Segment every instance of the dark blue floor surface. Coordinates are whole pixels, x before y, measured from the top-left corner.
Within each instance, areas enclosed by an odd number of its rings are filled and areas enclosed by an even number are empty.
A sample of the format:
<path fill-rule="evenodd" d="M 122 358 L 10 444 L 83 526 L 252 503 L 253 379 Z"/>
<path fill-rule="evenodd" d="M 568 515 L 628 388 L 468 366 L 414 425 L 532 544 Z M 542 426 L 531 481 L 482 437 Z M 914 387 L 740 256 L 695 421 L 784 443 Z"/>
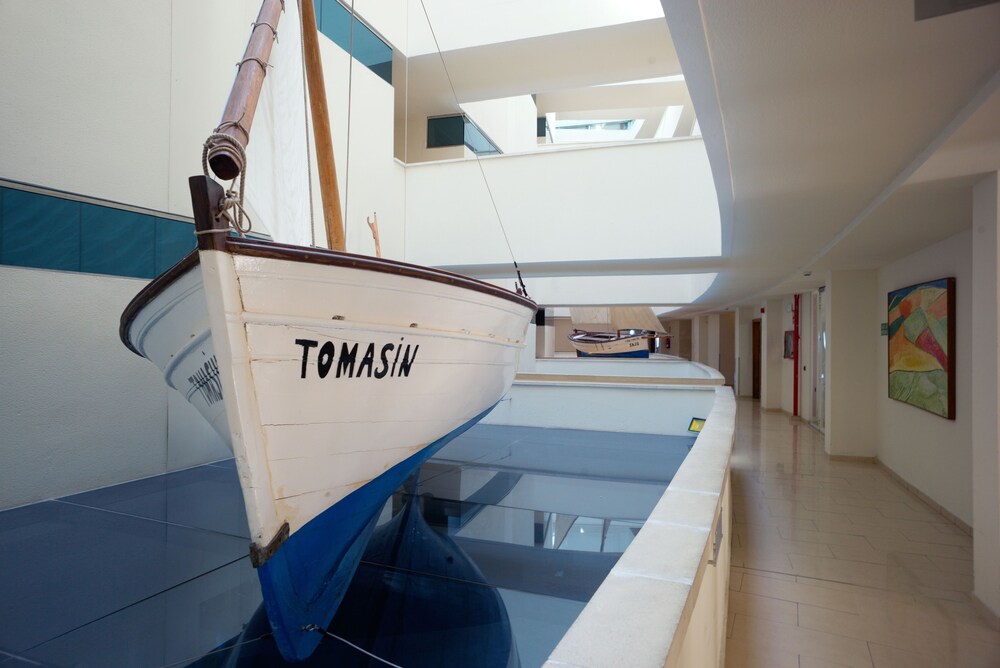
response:
<path fill-rule="evenodd" d="M 404 666 L 476 665 L 540 666 L 642 525 L 693 443 L 694 438 L 478 425 L 445 447 L 419 471 L 419 478 L 390 498 L 351 589 L 312 661 L 298 665 L 385 666 L 384 661 Z M 260 607 L 260 588 L 248 557 L 248 532 L 235 466 L 230 460 L 0 512 L 0 668 L 27 666 L 281 666 Z"/>

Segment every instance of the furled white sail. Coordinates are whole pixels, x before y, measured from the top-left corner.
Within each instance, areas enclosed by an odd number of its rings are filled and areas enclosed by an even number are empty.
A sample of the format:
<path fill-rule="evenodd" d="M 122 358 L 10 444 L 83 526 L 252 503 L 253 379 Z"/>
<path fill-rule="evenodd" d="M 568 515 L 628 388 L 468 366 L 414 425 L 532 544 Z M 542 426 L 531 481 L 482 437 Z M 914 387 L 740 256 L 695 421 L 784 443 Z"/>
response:
<path fill-rule="evenodd" d="M 582 329 L 602 331 L 610 329 L 610 321 L 609 309 L 606 307 L 570 307 L 570 314 L 573 325 L 577 328 Z"/>
<path fill-rule="evenodd" d="M 655 331 L 665 333 L 664 328 L 650 307 L 628 307 L 616 306 L 609 309 L 610 315 L 611 329 L 615 331 L 622 329 L 631 329 Z"/>
<path fill-rule="evenodd" d="M 303 246 L 313 245 L 311 220 L 304 76 L 303 70 L 301 25 L 297 1 L 285 2 L 277 39 L 271 53 L 270 62 L 251 130 L 251 139 L 247 147 L 246 206 L 254 231 L 269 234 L 275 241 Z"/>

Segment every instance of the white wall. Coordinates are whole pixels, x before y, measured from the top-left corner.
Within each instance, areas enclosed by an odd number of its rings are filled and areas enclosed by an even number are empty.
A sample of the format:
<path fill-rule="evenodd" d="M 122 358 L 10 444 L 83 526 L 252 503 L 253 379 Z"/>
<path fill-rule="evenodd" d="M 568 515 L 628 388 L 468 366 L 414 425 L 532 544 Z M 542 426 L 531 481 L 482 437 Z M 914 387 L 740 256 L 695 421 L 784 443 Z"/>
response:
<path fill-rule="evenodd" d="M 812 409 L 813 383 L 812 355 L 815 345 L 812 318 L 812 293 L 804 293 L 800 295 L 799 334 L 798 344 L 799 360 L 798 367 L 794 372 L 799 374 L 799 415 L 803 420 L 810 421 L 814 418 Z"/>
<path fill-rule="evenodd" d="M 783 376 L 783 345 L 784 315 L 783 301 L 779 299 L 768 299 L 764 305 L 765 312 L 762 316 L 761 333 L 761 407 L 770 410 L 780 410 L 782 406 Z"/>
<path fill-rule="evenodd" d="M 753 386 L 752 329 L 752 322 L 760 311 L 754 307 L 739 307 L 737 314 L 737 352 L 738 358 L 737 381 L 738 385 L 735 389 L 737 396 L 752 396 Z"/>
<path fill-rule="evenodd" d="M 998 269 L 998 226 L 1000 222 L 1000 188 L 998 184 L 998 173 L 994 172 L 975 185 L 973 192 L 972 283 L 966 290 L 971 293 L 972 309 L 971 327 L 972 333 L 970 361 L 974 360 L 972 371 L 972 391 L 967 403 L 958 403 L 958 419 L 968 419 L 962 414 L 970 408 L 972 413 L 972 523 L 974 530 L 974 595 L 996 615 L 1000 615 L 1000 461 L 998 439 L 998 338 Z M 962 283 L 956 282 L 957 303 L 960 309 L 964 301 Z M 957 354 L 962 365 L 962 353 L 960 348 Z M 952 511 L 964 519 L 965 515 Z M 959 342 L 963 340 L 959 329 Z"/>
<path fill-rule="evenodd" d="M 877 421 L 875 425 L 878 458 L 896 473 L 971 526 L 973 517 L 971 480 L 972 474 L 972 361 L 973 267 L 972 232 L 966 231 L 882 268 L 877 273 L 878 310 L 874 317 L 862 325 L 867 332 L 879 331 L 880 323 L 887 321 L 887 292 L 924 281 L 951 276 L 956 276 L 956 353 L 955 360 L 957 412 L 955 420 L 949 420 L 888 397 L 888 336 L 878 336 L 877 361 L 872 374 Z"/>
<path fill-rule="evenodd" d="M 3 432 L 0 448 L 0 509 L 196 465 L 231 456 L 227 448 L 197 413 L 164 384 L 161 374 L 153 365 L 127 350 L 118 338 L 118 321 L 124 307 L 145 284 L 143 280 L 0 266 L 0 313 L 5 314 L 0 320 L 0 367 L 4 376 L 0 415 Z"/>
<path fill-rule="evenodd" d="M 794 298 L 790 296 L 781 300 L 781 390 L 781 410 L 789 414 L 793 414 L 794 408 L 794 379 L 795 367 L 793 359 L 784 358 L 784 332 L 793 331 L 793 325 L 794 319 L 792 311 L 794 307 Z"/>
<path fill-rule="evenodd" d="M 407 261 L 432 265 L 510 263 L 510 254 L 483 181 L 480 166 L 486 174 L 515 256 L 520 263 L 600 258 L 618 259 L 714 256 L 721 252 L 721 235 L 717 200 L 702 140 L 693 139 L 482 158 L 480 165 L 467 160 L 409 166 L 407 170 Z M 601 233 L 580 233 L 597 229 Z"/>
<path fill-rule="evenodd" d="M 181 189 L 183 182 L 172 182 L 171 144 L 186 128 L 171 122 L 175 104 L 171 94 L 173 2 L 112 0 L 97 7 L 75 2 L 4 2 L 0 9 L 0 43 L 4 44 L 4 104 L 0 105 L 0 126 L 3 130 L 3 149 L 0 153 L 0 175 L 8 178 L 118 201 L 169 211 L 171 187 Z M 207 131 L 217 122 L 226 93 L 218 93 L 202 103 L 213 104 L 214 112 L 204 118 Z M 192 174 L 199 172 L 201 138 L 190 144 Z M 202 9 L 202 18 L 223 13 L 223 7 Z M 114 26 L 115 40 L 94 38 L 107 33 L 109 24 Z M 198 55 L 209 61 L 216 52 L 208 49 Z M 185 73 L 184 63 L 178 62 L 179 75 Z"/>
<path fill-rule="evenodd" d="M 620 385 L 557 381 L 520 380 L 515 382 L 508 394 L 482 422 L 486 424 L 521 425 L 554 428 L 676 435 L 691 435 L 687 428 L 692 417 L 708 417 L 717 396 L 715 387 L 670 386 L 662 385 Z"/>
<path fill-rule="evenodd" d="M 707 350 L 704 363 L 715 369 L 720 369 L 720 355 L 721 345 L 720 334 L 720 317 L 718 313 L 714 313 L 704 317 L 707 324 L 705 331 L 707 343 Z"/>
<path fill-rule="evenodd" d="M 828 343 L 826 368 L 827 376 L 825 448 L 829 455 L 876 457 L 875 412 L 875 373 L 886 365 L 880 363 L 876 354 L 878 344 L 881 303 L 877 298 L 876 272 L 872 270 L 831 272 L 827 283 Z"/>
<path fill-rule="evenodd" d="M 520 96 L 477 102 L 465 103 L 460 105 L 463 110 L 503 153 L 518 153 L 537 149 L 537 107 L 531 95 Z"/>
<path fill-rule="evenodd" d="M 324 68 L 338 178 L 344 215 L 347 251 L 374 256 L 375 248 L 367 219 L 377 213 L 382 253 L 384 257 L 401 260 L 405 258 L 405 211 L 403 193 L 406 187 L 406 167 L 395 161 L 393 152 L 394 88 L 355 60 L 351 66 L 351 59 L 345 50 L 323 37 L 320 42 Z M 318 172 L 313 172 L 314 223 L 318 231 L 316 237 L 321 245 L 324 238 Z M 351 84 L 350 95 L 346 93 L 348 80 Z"/>
<path fill-rule="evenodd" d="M 0 3 L 0 43 L 4 43 L 4 95 L 0 111 L 0 177 L 180 215 L 191 215 L 187 177 L 201 173 L 202 143 L 217 124 L 259 5 L 259 0 L 221 0 L 209 3 L 120 0 L 84 5 L 66 0 L 43 3 L 13 0 Z M 228 452 L 199 416 L 167 388 L 153 366 L 130 353 L 116 338 L 121 310 L 146 281 L 3 267 L 0 369 L 4 376 L 2 469 L 0 475 L 0 508 L 225 458 Z M 348 54 L 321 38 L 341 192 L 347 201 L 348 249 L 371 253 L 374 246 L 364 218 L 378 210 L 383 251 L 387 257 L 404 257 L 404 168 L 393 159 L 393 88 L 355 61 L 350 77 Z M 317 196 L 316 221 L 322 225 Z M 345 92 L 349 77 L 354 93 Z"/>

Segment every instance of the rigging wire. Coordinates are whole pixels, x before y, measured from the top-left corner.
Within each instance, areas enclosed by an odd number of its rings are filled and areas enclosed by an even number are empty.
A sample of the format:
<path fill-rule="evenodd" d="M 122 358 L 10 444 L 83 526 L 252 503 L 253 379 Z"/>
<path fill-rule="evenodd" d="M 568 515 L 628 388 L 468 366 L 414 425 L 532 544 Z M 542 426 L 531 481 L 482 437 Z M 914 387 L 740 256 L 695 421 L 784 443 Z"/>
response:
<path fill-rule="evenodd" d="M 329 636 L 382 663 L 393 668 L 402 668 L 402 667 L 372 653 L 357 645 L 314 624 L 302 627 L 302 631 L 311 631 L 318 632 L 324 635 Z"/>
<path fill-rule="evenodd" d="M 514 254 L 497 205 L 479 155 L 475 150 L 473 152 L 491 203 L 512 260 L 519 283 L 518 292 L 523 291 L 524 296 L 528 296 L 527 290 Z M 459 100 L 442 52 L 423 0 L 419 0 L 430 32 L 456 104 L 460 108 Z"/>
<path fill-rule="evenodd" d="M 350 191 L 349 184 L 351 170 L 350 165 L 351 132 L 353 82 L 353 70 L 354 54 L 353 50 L 355 30 L 355 26 L 357 19 L 354 7 L 354 0 L 351 0 L 350 10 L 351 18 L 348 50 L 349 58 L 348 94 L 347 99 L 347 135 L 345 157 L 344 184 L 344 210 L 343 214 L 344 224 L 344 250 L 347 250 L 347 239 L 349 228 L 348 221 L 349 205 L 349 195 Z"/>

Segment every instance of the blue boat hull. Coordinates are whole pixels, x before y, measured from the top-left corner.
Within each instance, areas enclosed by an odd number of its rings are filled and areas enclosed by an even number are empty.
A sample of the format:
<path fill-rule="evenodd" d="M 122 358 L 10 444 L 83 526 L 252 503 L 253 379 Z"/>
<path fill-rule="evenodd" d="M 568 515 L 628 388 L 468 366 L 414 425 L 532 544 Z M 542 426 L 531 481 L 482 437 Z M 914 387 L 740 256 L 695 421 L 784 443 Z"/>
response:
<path fill-rule="evenodd" d="M 330 623 L 354 575 L 383 505 L 395 489 L 414 471 L 442 447 L 474 425 L 492 410 L 493 406 L 352 493 L 293 533 L 258 570 L 265 609 L 278 647 L 283 657 L 289 661 L 300 661 L 309 657 L 323 637 L 322 632 Z"/>
<path fill-rule="evenodd" d="M 577 357 L 584 357 L 609 358 L 649 358 L 649 351 L 644 349 L 629 352 L 602 354 L 593 354 L 587 353 L 577 350 Z"/>

